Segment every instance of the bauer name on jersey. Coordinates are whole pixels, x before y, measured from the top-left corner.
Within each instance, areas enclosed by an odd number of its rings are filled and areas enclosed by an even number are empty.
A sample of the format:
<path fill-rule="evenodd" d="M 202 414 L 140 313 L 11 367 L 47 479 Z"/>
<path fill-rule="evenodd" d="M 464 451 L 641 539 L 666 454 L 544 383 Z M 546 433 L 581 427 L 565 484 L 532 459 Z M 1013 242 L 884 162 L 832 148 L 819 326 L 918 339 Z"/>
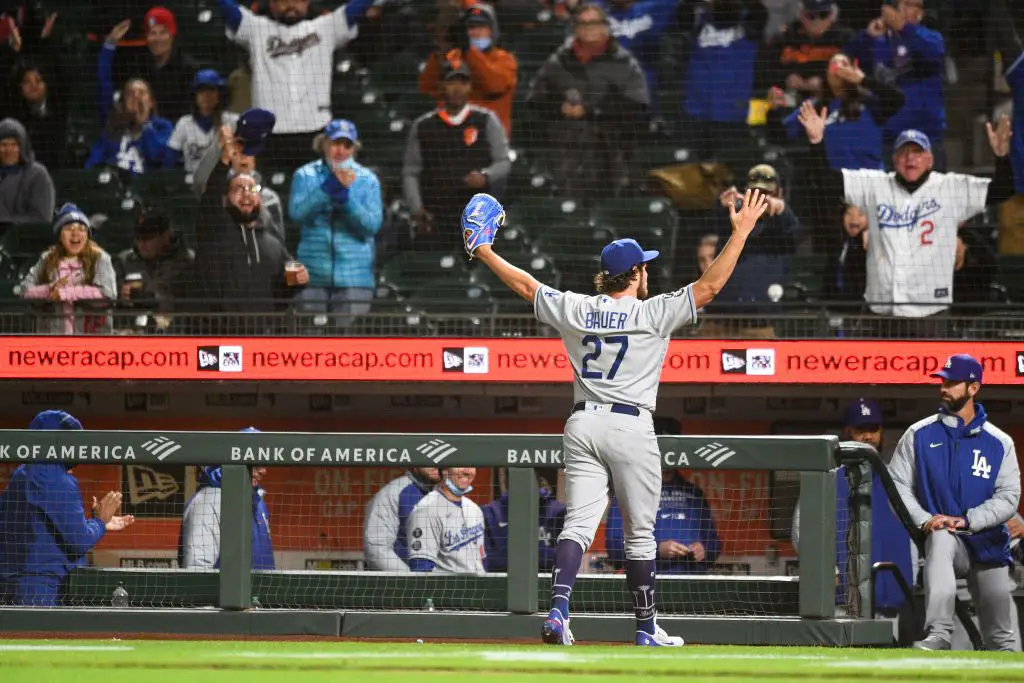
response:
<path fill-rule="evenodd" d="M 453 502 L 444 497 L 439 491 L 435 490 L 425 496 L 414 508 L 407 522 L 408 551 L 410 563 L 417 559 L 433 563 L 436 571 L 451 573 L 484 573 L 484 518 L 481 508 L 469 498 L 462 497 L 459 502 Z"/>
<path fill-rule="evenodd" d="M 683 325 L 697 321 L 692 286 L 644 300 L 628 297 L 616 299 L 605 295 L 587 296 L 543 286 L 537 290 L 534 302 L 536 317 L 543 323 L 555 328 L 561 336 L 574 372 L 574 397 L 576 402 L 623 403 L 654 412 L 660 375 L 671 333 Z"/>

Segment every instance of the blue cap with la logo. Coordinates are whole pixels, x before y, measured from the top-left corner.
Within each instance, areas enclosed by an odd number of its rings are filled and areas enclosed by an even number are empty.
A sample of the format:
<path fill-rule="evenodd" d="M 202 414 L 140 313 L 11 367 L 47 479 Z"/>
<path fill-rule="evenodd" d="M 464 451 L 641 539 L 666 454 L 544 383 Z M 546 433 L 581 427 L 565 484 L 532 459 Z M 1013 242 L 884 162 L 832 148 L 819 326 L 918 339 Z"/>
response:
<path fill-rule="evenodd" d="M 849 427 L 878 427 L 882 425 L 882 413 L 880 405 L 874 400 L 863 398 L 859 398 L 846 408 L 844 419 L 844 426 Z"/>
<path fill-rule="evenodd" d="M 983 378 L 983 372 L 981 363 L 969 354 L 956 354 L 949 357 L 942 370 L 932 374 L 931 377 L 941 378 L 947 380 L 961 382 L 976 382 L 981 383 Z"/>

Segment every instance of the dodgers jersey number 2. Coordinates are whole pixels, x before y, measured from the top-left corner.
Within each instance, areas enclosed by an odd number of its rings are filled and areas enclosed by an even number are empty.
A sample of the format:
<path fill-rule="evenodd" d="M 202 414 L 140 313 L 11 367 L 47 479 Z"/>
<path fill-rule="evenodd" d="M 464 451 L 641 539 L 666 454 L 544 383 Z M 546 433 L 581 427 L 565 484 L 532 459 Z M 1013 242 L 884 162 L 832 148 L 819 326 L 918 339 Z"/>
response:
<path fill-rule="evenodd" d="M 591 401 L 601 403 L 622 403 L 654 411 L 661 372 L 671 333 L 684 324 L 697 321 L 692 286 L 642 301 L 631 297 L 615 298 L 604 295 L 587 296 L 543 286 L 537 290 L 534 301 L 535 314 L 539 321 L 556 329 L 560 335 L 574 373 L 574 401 Z"/>

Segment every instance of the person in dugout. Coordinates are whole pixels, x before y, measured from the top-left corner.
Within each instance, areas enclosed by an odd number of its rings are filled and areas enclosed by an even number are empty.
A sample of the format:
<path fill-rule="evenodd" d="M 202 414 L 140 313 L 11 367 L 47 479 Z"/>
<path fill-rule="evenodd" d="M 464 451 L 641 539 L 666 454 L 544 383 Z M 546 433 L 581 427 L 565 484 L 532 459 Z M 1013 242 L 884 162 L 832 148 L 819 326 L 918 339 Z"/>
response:
<path fill-rule="evenodd" d="M 662 470 L 662 490 L 654 532 L 657 545 L 657 572 L 667 574 L 695 574 L 706 573 L 718 557 L 721 547 L 712 513 L 700 488 L 684 479 L 677 470 Z M 624 541 L 625 535 L 622 514 L 613 496 L 608 512 L 606 524 L 606 547 L 609 563 L 617 569 L 625 565 Z M 681 425 L 676 419 L 659 417 L 653 422 L 656 435 L 681 435 Z"/>
<path fill-rule="evenodd" d="M 485 567 L 488 572 L 504 572 L 508 569 L 509 507 L 509 493 L 506 489 L 499 497 L 482 507 L 485 524 Z M 538 563 L 540 571 L 549 571 L 553 568 L 555 543 L 563 527 L 566 511 L 565 505 L 557 500 L 554 489 L 549 485 L 546 478 L 538 471 L 539 520 Z M 552 471 L 551 478 L 557 476 L 557 471 Z"/>
<path fill-rule="evenodd" d="M 368 505 L 364 527 L 364 553 L 367 569 L 377 571 L 408 572 L 408 548 L 406 540 L 406 524 L 409 516 L 420 500 L 440 482 L 440 470 L 432 467 L 411 468 L 401 476 L 392 480 L 375 494 Z"/>
<path fill-rule="evenodd" d="M 134 522 L 134 516 L 120 516 L 121 493 L 110 491 L 98 502 L 93 498 L 91 519 L 86 516 L 78 480 L 70 473 L 74 463 L 60 462 L 23 463 L 14 470 L 5 489 L 0 495 L 0 605 L 16 605 L 50 607 L 60 605 L 65 581 L 71 568 L 86 566 L 87 554 L 104 538 L 106 532 L 123 530 Z M 80 421 L 64 411 L 48 410 L 39 413 L 28 426 L 32 430 L 83 430 Z"/>

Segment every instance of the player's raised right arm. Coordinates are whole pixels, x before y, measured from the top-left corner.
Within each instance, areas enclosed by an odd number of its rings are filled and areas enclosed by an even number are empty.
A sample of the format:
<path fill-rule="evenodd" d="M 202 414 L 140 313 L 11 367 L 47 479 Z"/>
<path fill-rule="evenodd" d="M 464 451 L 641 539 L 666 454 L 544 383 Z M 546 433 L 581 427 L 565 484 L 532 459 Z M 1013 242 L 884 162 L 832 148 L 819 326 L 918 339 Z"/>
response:
<path fill-rule="evenodd" d="M 487 266 L 502 282 L 518 295 L 530 303 L 534 301 L 537 290 L 541 287 L 541 283 L 530 274 L 511 264 L 493 251 L 491 245 L 482 245 L 475 251 L 474 256 Z"/>
<path fill-rule="evenodd" d="M 463 211 L 462 226 L 465 248 L 470 257 L 479 259 L 508 287 L 515 293 L 532 304 L 537 291 L 541 285 L 532 275 L 507 262 L 493 251 L 492 244 L 499 228 L 503 226 L 505 219 L 504 209 L 498 200 L 487 194 L 482 193 L 474 195 Z"/>
<path fill-rule="evenodd" d="M 740 211 L 736 211 L 735 203 L 729 205 L 730 219 L 732 226 L 732 234 L 719 254 L 692 287 L 694 305 L 698 310 L 709 304 L 727 283 L 733 272 L 748 237 L 768 206 L 767 197 L 758 190 L 747 190 Z"/>

